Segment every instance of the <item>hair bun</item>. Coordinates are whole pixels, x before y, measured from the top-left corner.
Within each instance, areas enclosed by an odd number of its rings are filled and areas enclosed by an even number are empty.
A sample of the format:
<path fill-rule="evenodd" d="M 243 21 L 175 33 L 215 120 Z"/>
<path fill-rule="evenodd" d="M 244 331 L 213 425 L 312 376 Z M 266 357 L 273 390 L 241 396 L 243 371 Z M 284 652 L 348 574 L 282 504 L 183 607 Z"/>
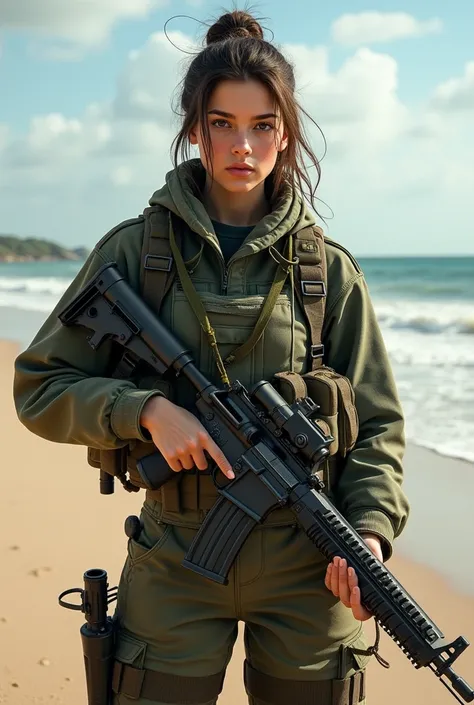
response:
<path fill-rule="evenodd" d="M 244 11 L 235 11 L 222 15 L 209 29 L 206 36 L 206 41 L 207 45 L 231 38 L 241 38 L 250 37 L 263 40 L 263 31 L 257 20 L 249 14 Z"/>

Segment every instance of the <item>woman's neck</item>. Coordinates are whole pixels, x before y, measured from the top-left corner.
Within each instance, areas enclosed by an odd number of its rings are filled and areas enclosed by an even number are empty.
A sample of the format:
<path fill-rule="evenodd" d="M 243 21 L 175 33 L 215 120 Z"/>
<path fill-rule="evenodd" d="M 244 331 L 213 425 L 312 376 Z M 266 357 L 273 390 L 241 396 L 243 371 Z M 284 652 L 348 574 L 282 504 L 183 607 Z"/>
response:
<path fill-rule="evenodd" d="M 214 181 L 211 186 L 206 175 L 206 182 L 202 196 L 202 200 L 211 219 L 226 224 L 238 226 L 248 226 L 257 224 L 261 219 L 271 211 L 270 205 L 265 196 L 264 187 L 264 181 L 251 191 L 246 193 L 231 193 Z"/>

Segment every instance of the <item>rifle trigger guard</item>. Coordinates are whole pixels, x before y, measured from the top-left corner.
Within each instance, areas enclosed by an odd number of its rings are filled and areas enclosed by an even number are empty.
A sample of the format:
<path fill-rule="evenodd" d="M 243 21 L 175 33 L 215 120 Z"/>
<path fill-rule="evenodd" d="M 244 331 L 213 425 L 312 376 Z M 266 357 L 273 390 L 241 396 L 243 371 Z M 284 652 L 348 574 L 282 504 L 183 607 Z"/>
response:
<path fill-rule="evenodd" d="M 211 474 L 213 482 L 216 488 L 216 489 L 221 490 L 225 489 L 229 483 L 229 482 L 225 484 L 220 484 L 217 479 L 217 477 L 218 473 L 222 473 L 219 467 L 216 463 L 211 471 Z M 232 480 L 229 481 L 232 482 Z"/>

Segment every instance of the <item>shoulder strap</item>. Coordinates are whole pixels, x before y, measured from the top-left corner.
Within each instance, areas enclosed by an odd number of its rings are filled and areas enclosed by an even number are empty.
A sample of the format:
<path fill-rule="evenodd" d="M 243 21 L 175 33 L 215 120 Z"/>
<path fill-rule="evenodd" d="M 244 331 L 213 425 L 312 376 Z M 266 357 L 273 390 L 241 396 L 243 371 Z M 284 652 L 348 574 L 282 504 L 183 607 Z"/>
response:
<path fill-rule="evenodd" d="M 159 206 L 145 208 L 141 217 L 144 222 L 144 232 L 140 260 L 140 288 L 141 296 L 158 315 L 165 295 L 172 283 L 176 272 L 173 262 L 167 228 L 160 228 L 157 221 L 162 210 Z M 137 359 L 126 351 L 121 355 L 112 376 L 124 379 L 128 378 L 136 367 Z"/>
<path fill-rule="evenodd" d="M 140 283 L 142 295 L 147 304 L 153 307 L 154 312 L 159 313 L 162 302 L 174 279 L 176 272 L 170 246 L 168 227 L 159 227 L 159 214 L 164 211 L 158 206 L 153 206 L 145 209 L 143 213 L 145 220 L 145 225 L 141 256 Z"/>
<path fill-rule="evenodd" d="M 323 365 L 324 347 L 322 340 L 322 331 L 324 319 L 326 300 L 327 271 L 323 231 L 319 228 L 314 226 L 305 228 L 294 234 L 295 240 L 295 255 L 299 260 L 295 273 L 295 292 L 299 302 L 304 310 L 309 325 L 311 336 L 311 371 Z"/>

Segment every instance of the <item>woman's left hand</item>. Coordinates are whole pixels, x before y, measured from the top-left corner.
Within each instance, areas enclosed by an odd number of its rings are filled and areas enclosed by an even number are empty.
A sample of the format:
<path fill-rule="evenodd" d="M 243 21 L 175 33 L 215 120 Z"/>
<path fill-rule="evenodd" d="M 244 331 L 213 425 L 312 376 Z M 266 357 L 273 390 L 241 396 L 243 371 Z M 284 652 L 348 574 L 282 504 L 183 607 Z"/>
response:
<path fill-rule="evenodd" d="M 372 613 L 362 606 L 361 601 L 361 594 L 358 585 L 357 575 L 352 567 L 348 568 L 345 560 L 336 556 L 328 566 L 325 578 L 325 585 L 335 596 L 340 598 L 341 601 L 346 607 L 351 608 L 355 619 L 359 621 L 366 621 L 372 617 Z M 383 556 L 380 538 L 373 534 L 365 533 L 361 535 L 368 546 L 378 559 L 383 563 Z"/>

